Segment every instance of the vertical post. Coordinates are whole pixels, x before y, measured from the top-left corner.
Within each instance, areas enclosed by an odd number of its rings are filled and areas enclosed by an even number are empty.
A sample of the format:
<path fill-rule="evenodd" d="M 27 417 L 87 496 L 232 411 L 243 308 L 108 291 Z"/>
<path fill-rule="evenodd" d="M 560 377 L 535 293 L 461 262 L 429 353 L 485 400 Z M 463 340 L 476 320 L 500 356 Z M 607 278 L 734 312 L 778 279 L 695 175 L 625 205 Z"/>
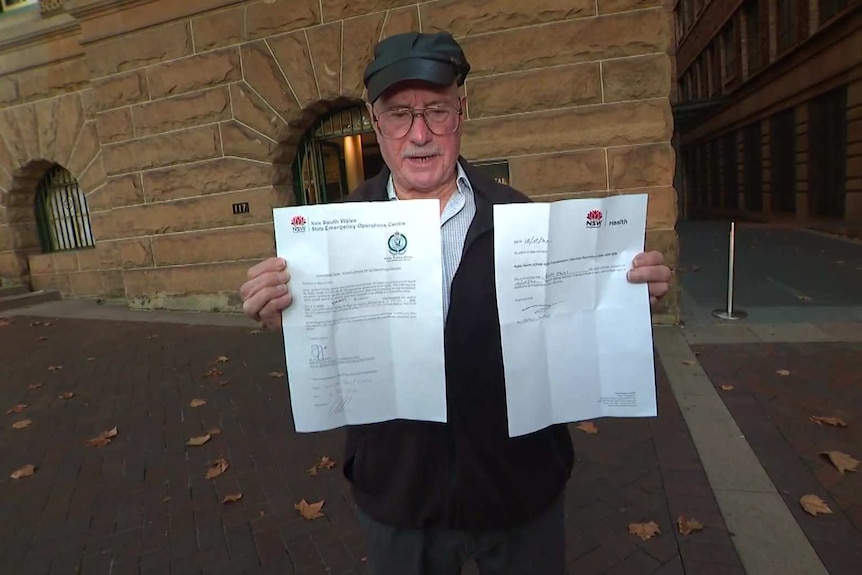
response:
<path fill-rule="evenodd" d="M 735 222 L 731 222 L 730 226 L 729 239 L 728 270 L 727 296 L 726 309 L 717 309 L 712 312 L 712 316 L 722 319 L 730 320 L 741 319 L 747 317 L 747 312 L 740 310 L 734 310 L 734 283 L 735 261 Z"/>
<path fill-rule="evenodd" d="M 728 283 L 727 292 L 727 316 L 733 316 L 733 300 L 734 278 L 735 244 L 735 222 L 731 222 L 730 226 L 729 247 Z"/>

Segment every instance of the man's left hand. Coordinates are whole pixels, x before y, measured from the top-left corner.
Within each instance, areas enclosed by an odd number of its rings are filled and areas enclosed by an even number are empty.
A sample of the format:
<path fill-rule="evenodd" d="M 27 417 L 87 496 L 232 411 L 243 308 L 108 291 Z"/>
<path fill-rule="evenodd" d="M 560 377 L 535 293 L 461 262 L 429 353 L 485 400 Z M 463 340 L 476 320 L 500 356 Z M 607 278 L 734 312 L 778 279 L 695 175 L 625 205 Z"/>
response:
<path fill-rule="evenodd" d="M 627 274 L 628 281 L 635 283 L 647 283 L 650 297 L 651 306 L 655 307 L 661 298 L 668 292 L 671 275 L 671 269 L 663 264 L 663 255 L 657 251 L 649 251 L 638 254 L 633 261 L 632 267 Z"/>

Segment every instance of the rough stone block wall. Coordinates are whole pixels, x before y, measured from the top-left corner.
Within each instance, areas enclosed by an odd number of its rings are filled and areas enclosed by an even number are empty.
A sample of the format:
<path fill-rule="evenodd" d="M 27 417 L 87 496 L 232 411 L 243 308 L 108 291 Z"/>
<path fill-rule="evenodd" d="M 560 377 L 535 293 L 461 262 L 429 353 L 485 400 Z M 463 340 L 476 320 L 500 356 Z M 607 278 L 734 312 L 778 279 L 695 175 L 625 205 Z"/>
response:
<path fill-rule="evenodd" d="M 271 208 L 293 201 L 291 167 L 297 142 L 320 115 L 345 103 L 362 101 L 362 72 L 377 40 L 397 32 L 449 30 L 461 41 L 473 68 L 466 86 L 468 105 L 463 152 L 470 160 L 507 159 L 513 185 L 540 200 L 632 193 L 649 193 L 648 247 L 663 250 L 672 266 L 679 252 L 674 227 L 677 215 L 670 103 L 672 16 L 661 0 L 489 0 L 481 3 L 462 0 L 409 1 L 395 0 L 202 0 L 126 3 L 124 10 L 75 8 L 99 2 L 79 0 L 69 10 L 80 22 L 84 56 L 77 65 L 86 79 L 76 86 L 81 118 L 75 155 L 60 157 L 87 190 L 99 257 L 74 257 L 79 273 L 109 274 L 111 288 L 119 277 L 124 295 L 134 306 L 207 309 L 237 309 L 237 290 L 251 264 L 274 253 Z M 65 287 L 72 257 L 65 254 L 34 257 L 32 276 Z M 20 103 L 21 79 L 11 83 L 0 74 L 0 102 Z M 96 282 L 68 279 L 69 287 L 94 292 Z M 668 319 L 676 319 L 676 291 L 668 297 Z M 233 215 L 231 204 L 248 202 L 249 213 Z"/>

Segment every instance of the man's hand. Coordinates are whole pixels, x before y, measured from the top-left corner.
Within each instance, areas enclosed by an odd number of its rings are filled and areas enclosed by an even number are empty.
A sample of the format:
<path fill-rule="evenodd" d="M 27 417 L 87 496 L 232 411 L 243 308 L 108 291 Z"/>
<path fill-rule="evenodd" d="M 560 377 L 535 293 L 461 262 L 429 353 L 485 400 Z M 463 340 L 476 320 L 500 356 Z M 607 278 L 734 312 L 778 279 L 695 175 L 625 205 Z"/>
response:
<path fill-rule="evenodd" d="M 638 254 L 633 261 L 632 268 L 627 274 L 627 279 L 633 283 L 647 283 L 648 285 L 651 306 L 655 306 L 662 297 L 668 292 L 671 275 L 671 271 L 668 266 L 663 265 L 663 255 L 657 251 L 651 251 Z"/>
<path fill-rule="evenodd" d="M 249 269 L 247 274 L 248 280 L 240 287 L 240 294 L 243 301 L 243 308 L 244 312 L 270 329 L 280 329 L 282 325 L 282 317 L 281 312 L 291 304 L 292 298 L 287 285 L 290 279 L 285 260 L 273 257 L 263 261 Z"/>

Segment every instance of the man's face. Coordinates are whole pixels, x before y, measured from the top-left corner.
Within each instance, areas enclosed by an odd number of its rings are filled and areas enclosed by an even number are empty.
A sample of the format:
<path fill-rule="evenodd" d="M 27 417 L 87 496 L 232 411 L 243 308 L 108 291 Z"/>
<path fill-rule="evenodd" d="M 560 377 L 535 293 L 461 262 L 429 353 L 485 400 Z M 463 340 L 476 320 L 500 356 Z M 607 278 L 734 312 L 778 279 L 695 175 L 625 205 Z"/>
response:
<path fill-rule="evenodd" d="M 456 164 L 460 151 L 462 118 L 457 118 L 457 130 L 450 134 L 438 135 L 431 131 L 422 117 L 416 115 L 408 133 L 399 139 L 382 136 L 380 124 L 374 123 L 382 156 L 391 171 L 397 189 L 402 192 L 433 193 L 448 185 L 454 178 Z M 383 122 L 381 115 L 387 112 L 401 111 L 441 107 L 447 107 L 457 111 L 462 110 L 462 102 L 456 85 L 443 88 L 426 83 L 417 82 L 400 84 L 381 96 L 373 105 L 371 112 Z M 432 127 L 442 114 L 438 113 L 431 119 Z M 407 112 L 399 112 L 398 117 L 407 118 Z"/>

